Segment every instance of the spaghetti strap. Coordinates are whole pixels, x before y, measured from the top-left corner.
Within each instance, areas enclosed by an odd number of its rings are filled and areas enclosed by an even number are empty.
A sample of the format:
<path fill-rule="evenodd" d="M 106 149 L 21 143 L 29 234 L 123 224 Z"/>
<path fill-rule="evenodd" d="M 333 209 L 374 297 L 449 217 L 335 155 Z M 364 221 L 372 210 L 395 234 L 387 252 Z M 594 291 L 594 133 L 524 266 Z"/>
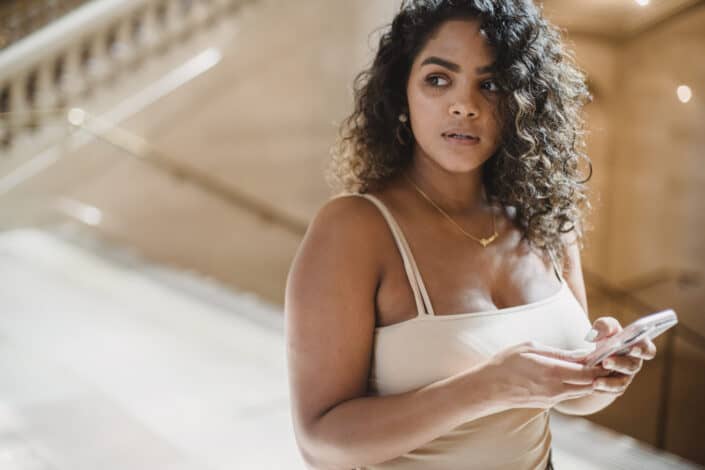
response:
<path fill-rule="evenodd" d="M 384 217 L 391 231 L 398 249 L 401 254 L 406 274 L 414 295 L 418 316 L 423 315 L 434 315 L 434 313 L 428 293 L 413 255 L 406 239 L 401 229 L 391 213 L 381 200 L 367 193 L 344 193 L 333 197 L 356 196 L 365 198 L 372 202 L 380 211 Z"/>
<path fill-rule="evenodd" d="M 563 283 L 564 281 L 562 274 L 562 270 L 559 265 L 557 261 L 557 259 L 553 250 L 549 249 L 548 248 L 548 253 L 551 259 L 554 271 L 560 282 Z"/>

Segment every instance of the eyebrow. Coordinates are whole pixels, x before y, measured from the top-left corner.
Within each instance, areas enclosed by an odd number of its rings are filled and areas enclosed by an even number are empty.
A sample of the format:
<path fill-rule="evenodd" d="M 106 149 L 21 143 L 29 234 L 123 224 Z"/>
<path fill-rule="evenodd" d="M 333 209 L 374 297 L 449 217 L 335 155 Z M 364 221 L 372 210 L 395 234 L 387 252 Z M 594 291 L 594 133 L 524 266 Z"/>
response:
<path fill-rule="evenodd" d="M 457 64 L 441 58 L 434 56 L 430 56 L 425 59 L 421 64 L 421 66 L 432 64 L 438 65 L 446 68 L 456 73 L 461 71 L 461 66 Z M 488 65 L 476 68 L 476 73 L 481 74 L 492 73 L 495 69 L 494 64 Z"/>

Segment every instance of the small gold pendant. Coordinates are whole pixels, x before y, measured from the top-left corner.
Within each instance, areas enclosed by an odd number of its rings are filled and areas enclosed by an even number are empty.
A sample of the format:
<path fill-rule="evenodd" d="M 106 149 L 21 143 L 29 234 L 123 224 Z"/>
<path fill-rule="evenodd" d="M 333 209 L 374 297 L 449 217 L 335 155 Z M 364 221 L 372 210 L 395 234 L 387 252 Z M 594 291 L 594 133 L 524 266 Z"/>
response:
<path fill-rule="evenodd" d="M 483 245 L 481 246 L 486 247 L 496 239 L 498 235 L 497 233 L 496 233 L 491 236 L 492 237 L 480 239 L 479 242 Z"/>

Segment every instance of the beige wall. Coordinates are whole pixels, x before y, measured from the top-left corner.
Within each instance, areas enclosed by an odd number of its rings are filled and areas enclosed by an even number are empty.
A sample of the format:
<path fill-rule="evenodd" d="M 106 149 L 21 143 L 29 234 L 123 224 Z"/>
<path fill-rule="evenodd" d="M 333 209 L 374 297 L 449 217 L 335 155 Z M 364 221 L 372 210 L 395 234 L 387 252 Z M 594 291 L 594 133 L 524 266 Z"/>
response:
<path fill-rule="evenodd" d="M 656 308 L 676 308 L 682 322 L 705 336 L 705 290 L 702 277 L 705 270 L 705 93 L 705 4 L 653 28 L 633 39 L 621 42 L 583 35 L 572 36 L 579 63 L 588 75 L 595 100 L 586 110 L 590 131 L 588 150 L 594 165 L 592 231 L 588 237 L 583 257 L 585 270 L 595 272 L 614 284 L 631 290 L 638 299 Z M 705 373 L 705 352 L 681 337 L 675 341 L 674 362 L 669 390 L 671 395 L 666 437 L 666 449 L 698 462 L 705 462 L 702 435 L 705 418 Z M 636 382 L 619 403 L 589 418 L 653 444 L 658 442 L 658 411 L 664 367 L 665 342 L 659 340 L 660 356 L 646 367 Z M 622 302 L 608 302 L 588 285 L 592 318 L 605 314 L 617 316 L 624 323 L 648 312 Z M 683 270 L 701 273 L 700 282 L 689 284 L 678 283 L 674 275 Z M 685 104 L 677 100 L 676 89 L 681 83 L 691 86 L 693 99 Z M 652 276 L 657 282 L 649 284 L 639 282 Z"/>
<path fill-rule="evenodd" d="M 615 111 L 617 137 L 614 144 L 614 172 L 617 185 L 611 213 L 611 222 L 615 225 L 609 250 L 610 256 L 620 260 L 610 267 L 610 275 L 617 280 L 628 279 L 638 273 L 657 269 L 661 267 L 702 269 L 705 264 L 705 237 L 696 235 L 705 225 L 705 167 L 703 160 L 705 149 L 705 63 L 702 59 L 705 51 L 705 6 L 686 16 L 624 45 L 620 50 L 619 105 Z M 687 83 L 693 90 L 694 98 L 685 105 L 676 99 L 676 86 Z"/>
<path fill-rule="evenodd" d="M 588 74 L 596 101 L 587 107 L 586 114 L 590 124 L 589 151 L 595 170 L 592 185 L 595 209 L 592 219 L 595 230 L 590 234 L 584 255 L 586 268 L 599 273 L 613 283 L 626 285 L 654 272 L 705 271 L 705 183 L 705 63 L 702 59 L 705 52 L 705 5 L 671 20 L 627 42 L 614 42 L 582 35 L 573 38 L 578 61 Z M 705 334 L 705 323 L 699 309 L 692 308 L 705 302 L 704 288 L 678 288 L 672 281 L 669 288 L 653 286 L 659 292 L 641 291 L 645 299 L 663 305 L 682 306 L 682 312 L 692 324 Z M 693 99 L 684 105 L 676 97 L 676 87 L 681 84 L 691 86 Z"/>
<path fill-rule="evenodd" d="M 593 208 L 588 222 L 592 228 L 587 233 L 583 255 L 584 268 L 603 272 L 608 264 L 603 247 L 608 243 L 608 223 L 605 206 L 609 204 L 610 164 L 610 147 L 613 133 L 612 118 L 612 107 L 616 98 L 615 83 L 618 70 L 617 49 L 614 43 L 600 38 L 580 35 L 566 37 L 568 47 L 573 50 L 578 63 L 588 77 L 589 87 L 593 97 L 593 102 L 586 106 L 585 118 L 588 126 L 587 151 L 593 165 L 593 175 L 589 183 Z"/>

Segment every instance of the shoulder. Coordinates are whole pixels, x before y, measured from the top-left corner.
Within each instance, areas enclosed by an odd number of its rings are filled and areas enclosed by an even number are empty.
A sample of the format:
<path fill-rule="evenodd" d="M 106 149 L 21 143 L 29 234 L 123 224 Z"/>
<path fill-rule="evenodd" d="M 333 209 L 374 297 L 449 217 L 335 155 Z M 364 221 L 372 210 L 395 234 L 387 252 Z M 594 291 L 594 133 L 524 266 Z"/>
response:
<path fill-rule="evenodd" d="M 336 196 L 324 203 L 315 214 L 305 236 L 326 239 L 333 236 L 335 240 L 344 243 L 354 243 L 355 241 L 369 243 L 373 241 L 376 235 L 387 226 L 382 214 L 372 201 L 360 195 L 349 194 Z"/>
<path fill-rule="evenodd" d="M 304 278 L 306 282 L 318 283 L 331 280 L 335 277 L 353 279 L 378 279 L 383 269 L 383 261 L 388 241 L 384 231 L 388 231 L 386 223 L 378 208 L 366 198 L 354 195 L 346 195 L 329 199 L 318 209 L 309 225 L 292 264 L 290 277 Z"/>
<path fill-rule="evenodd" d="M 361 194 L 351 193 L 342 193 L 331 198 L 322 205 L 317 212 L 314 220 L 319 219 L 326 220 L 331 217 L 336 218 L 346 218 L 351 217 L 356 218 L 365 218 L 371 221 L 377 218 L 379 211 L 371 201 Z"/>

